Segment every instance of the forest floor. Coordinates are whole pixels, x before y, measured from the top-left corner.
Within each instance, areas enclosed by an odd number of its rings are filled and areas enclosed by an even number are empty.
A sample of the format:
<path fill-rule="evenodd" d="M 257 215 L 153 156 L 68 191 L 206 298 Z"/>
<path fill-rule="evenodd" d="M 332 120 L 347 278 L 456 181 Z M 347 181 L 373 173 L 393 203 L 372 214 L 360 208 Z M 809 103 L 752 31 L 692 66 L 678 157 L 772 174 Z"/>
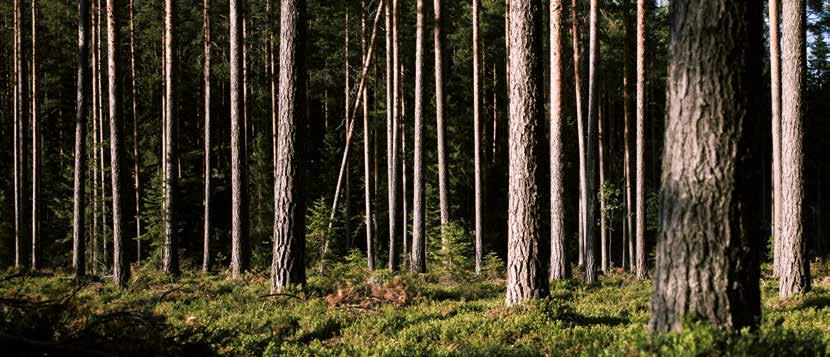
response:
<path fill-rule="evenodd" d="M 0 341 L 6 352 L 21 348 L 37 354 L 233 355 L 677 355 L 830 355 L 830 264 L 813 264 L 814 290 L 796 299 L 784 301 L 777 299 L 777 282 L 766 274 L 762 280 L 763 320 L 759 330 L 725 333 L 701 324 L 689 325 L 686 332 L 650 338 L 647 332 L 651 291 L 651 281 L 637 281 L 629 273 L 617 272 L 601 277 L 598 285 L 586 287 L 577 280 L 559 283 L 552 288 L 550 298 L 519 307 L 507 308 L 503 305 L 504 283 L 494 271 L 478 279 L 463 272 L 442 272 L 419 276 L 407 274 L 395 276 L 383 271 L 371 273 L 362 268 L 363 260 L 354 258 L 332 266 L 324 276 L 312 274 L 306 290 L 270 296 L 268 274 L 251 272 L 236 282 L 221 274 L 186 273 L 174 280 L 147 269 L 135 272 L 128 287 L 122 290 L 105 281 L 93 279 L 78 282 L 63 273 L 17 274 L 7 273 L 0 276 Z"/>

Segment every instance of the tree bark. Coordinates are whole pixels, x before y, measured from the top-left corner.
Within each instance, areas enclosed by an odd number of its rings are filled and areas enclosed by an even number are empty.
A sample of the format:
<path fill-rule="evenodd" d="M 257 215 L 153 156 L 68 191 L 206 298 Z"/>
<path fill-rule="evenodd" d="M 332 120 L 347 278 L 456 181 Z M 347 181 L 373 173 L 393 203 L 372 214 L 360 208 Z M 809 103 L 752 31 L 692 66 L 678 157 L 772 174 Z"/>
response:
<path fill-rule="evenodd" d="M 281 0 L 280 23 L 279 121 L 277 129 L 278 164 L 275 168 L 275 185 L 274 192 L 275 208 L 274 237 L 271 290 L 275 294 L 292 285 L 303 285 L 306 279 L 304 260 L 305 232 L 304 216 L 305 208 L 301 187 L 301 179 L 302 147 L 300 141 L 302 129 L 305 124 L 303 116 L 305 112 L 305 67 L 301 58 L 305 47 L 306 5 L 305 0 Z"/>
<path fill-rule="evenodd" d="M 781 224 L 781 240 L 779 249 L 780 257 L 778 269 L 779 279 L 779 297 L 787 298 L 810 290 L 809 260 L 807 254 L 807 244 L 803 225 L 806 215 L 804 208 L 804 135 L 803 122 L 805 115 L 804 95 L 805 91 L 806 49 L 805 42 L 806 32 L 806 7 L 804 0 L 792 0 L 782 3 L 781 43 L 782 60 L 781 65 L 782 74 L 781 81 L 781 162 L 788 163 L 781 166 L 781 202 L 780 206 Z"/>
<path fill-rule="evenodd" d="M 40 142 L 39 138 L 40 132 L 38 124 L 38 98 L 37 75 L 37 0 L 32 0 L 31 3 L 31 98 L 31 109 L 32 171 L 32 179 L 31 232 L 31 270 L 36 271 L 39 267 L 39 263 L 38 259 L 40 247 L 39 241 L 40 229 L 40 216 L 39 207 L 40 185 Z"/>
<path fill-rule="evenodd" d="M 595 202 L 595 151 L 594 132 L 598 114 L 598 83 L 597 72 L 599 68 L 599 58 L 600 46 L 598 37 L 599 0 L 591 0 L 589 12 L 589 62 L 587 127 L 585 132 L 586 140 L 586 165 L 585 234 L 585 283 L 592 284 L 596 279 L 596 270 L 594 242 L 595 238 L 595 226 L 594 222 Z"/>
<path fill-rule="evenodd" d="M 113 250 L 113 281 L 120 286 L 125 285 L 129 275 L 128 263 L 124 256 L 124 249 L 122 245 L 123 233 L 124 186 L 125 180 L 121 170 L 124 162 L 123 133 L 123 124 L 120 117 L 119 100 L 118 96 L 119 72 L 117 67 L 119 56 L 117 47 L 118 41 L 118 26 L 115 5 L 115 0 L 107 0 L 107 29 L 108 91 L 110 142 L 110 161 L 111 177 L 113 226 L 112 230 Z"/>
<path fill-rule="evenodd" d="M 564 209 L 563 192 L 562 133 L 563 109 L 562 105 L 564 96 L 562 79 L 563 51 L 562 40 L 563 0 L 553 0 L 550 4 L 550 21 L 549 25 L 550 43 L 550 130 L 549 139 L 550 161 L 550 204 L 551 246 L 550 271 L 549 280 L 558 280 L 565 279 L 568 275 L 568 262 L 565 248 Z"/>
<path fill-rule="evenodd" d="M 483 238 L 482 206 L 483 202 L 481 142 L 482 138 L 480 118 L 480 79 L 479 58 L 480 54 L 479 49 L 479 0 L 472 0 L 473 42 L 472 46 L 473 50 L 473 112 L 474 134 L 474 149 L 475 213 L 475 271 L 476 275 L 480 275 L 482 266 Z"/>
<path fill-rule="evenodd" d="M 541 249 L 543 222 L 539 188 L 541 172 L 538 162 L 542 149 L 541 140 L 543 124 L 542 45 L 542 15 L 541 2 L 529 0 L 510 0 L 510 77 L 512 81 L 510 88 L 509 174 L 508 260 L 507 264 L 508 278 L 506 305 L 521 304 L 531 299 L 544 297 L 547 293 L 547 277 L 544 271 Z"/>
<path fill-rule="evenodd" d="M 632 39 L 631 33 L 630 8 L 630 0 L 624 1 L 624 19 L 625 33 L 624 56 L 623 85 L 624 116 L 623 129 L 625 192 L 625 202 L 624 237 L 622 247 L 622 268 L 626 269 L 626 258 L 630 270 L 634 272 L 634 252 L 632 200 L 631 154 L 630 133 L 631 111 L 631 68 L 630 51 Z"/>
<path fill-rule="evenodd" d="M 599 183 L 598 189 L 600 204 L 600 258 L 601 259 L 600 266 L 601 271 L 605 273 L 609 273 L 608 240 L 607 223 L 609 219 L 607 216 L 607 200 L 605 182 L 605 162 L 604 158 L 605 140 L 603 127 L 605 122 L 603 106 L 597 103 L 598 107 L 597 123 L 598 151 Z"/>
<path fill-rule="evenodd" d="M 99 72 L 98 69 L 97 32 L 99 31 L 98 20 L 100 14 L 98 10 L 99 0 L 93 0 L 96 2 L 92 5 L 91 38 L 91 56 L 92 80 L 91 84 L 92 90 L 92 105 L 91 109 L 92 117 L 92 133 L 93 143 L 92 147 L 93 157 L 93 175 L 92 179 L 93 227 L 91 235 L 92 241 L 92 259 L 91 267 L 92 275 L 97 275 L 99 266 L 98 256 L 99 252 L 98 246 L 99 232 L 99 190 L 100 186 L 99 163 L 99 131 L 98 104 L 99 98 L 97 85 Z"/>
<path fill-rule="evenodd" d="M 433 0 L 434 8 L 434 57 L 436 121 L 437 141 L 438 171 L 439 201 L 441 225 L 441 238 L 442 248 L 445 252 L 449 249 L 446 229 L 449 222 L 449 203 L 447 182 L 448 178 L 447 164 L 446 133 L 445 111 L 446 97 L 444 93 L 444 82 L 445 62 L 443 56 L 444 43 L 443 24 L 444 20 L 442 14 L 442 0 Z"/>
<path fill-rule="evenodd" d="M 207 273 L 210 268 L 210 237 L 212 232 L 211 221 L 211 194 L 212 190 L 211 185 L 211 147 L 211 45 L 210 0 L 203 0 L 203 40 L 204 62 L 203 69 L 204 91 L 204 181 L 203 248 L 202 271 Z M 273 36 L 269 30 L 268 57 L 269 55 L 269 68 L 273 71 L 273 44 Z M 267 7 L 269 26 L 272 22 L 270 5 L 272 3 L 268 0 Z M 273 73 L 271 80 L 272 88 L 272 102 L 273 100 Z"/>
<path fill-rule="evenodd" d="M 584 90 L 581 78 L 582 66 L 580 43 L 578 10 L 578 5 L 577 0 L 572 0 L 571 5 L 571 26 L 573 57 L 574 79 L 578 138 L 579 161 L 579 188 L 578 251 L 578 264 L 585 266 L 586 218 L 587 212 L 586 208 L 587 194 L 586 150 L 585 135 L 585 125 L 583 116 L 584 108 L 583 92 Z"/>
<path fill-rule="evenodd" d="M 373 249 L 374 245 L 374 229 L 372 210 L 372 194 L 371 190 L 372 184 L 370 150 L 370 140 L 371 136 L 369 122 L 368 101 L 367 89 L 365 87 L 358 92 L 362 103 L 364 137 L 363 144 L 364 166 L 364 185 L 365 213 L 366 247 L 368 268 L 371 272 L 374 268 L 374 253 Z M 366 46 L 366 13 L 365 0 L 361 0 L 361 62 L 365 64 L 367 59 Z"/>
<path fill-rule="evenodd" d="M 174 165 L 173 160 L 177 155 L 177 147 L 175 137 L 176 118 L 175 113 L 176 99 L 174 95 L 176 77 L 174 72 L 176 68 L 173 62 L 175 51 L 175 44 L 173 36 L 175 16 L 175 5 L 172 0 L 165 0 L 164 35 L 164 78 L 165 82 L 164 91 L 165 132 L 164 153 L 163 164 L 165 168 L 163 181 L 165 200 L 163 263 L 163 271 L 168 274 L 179 274 L 178 243 L 178 231 L 176 225 L 176 213 L 178 201 L 177 188 L 176 190 L 178 175 L 174 175 Z"/>
<path fill-rule="evenodd" d="M 645 264 L 645 200 L 644 155 L 645 143 L 644 139 L 645 123 L 645 53 L 646 29 L 645 25 L 646 9 L 646 0 L 637 0 L 637 30 L 636 49 L 637 53 L 636 68 L 637 83 L 636 88 L 636 168 L 636 206 L 635 210 L 636 228 L 636 255 L 634 263 L 637 278 L 646 279 L 647 271 Z"/>
<path fill-rule="evenodd" d="M 86 233 L 85 217 L 86 203 L 86 191 L 84 186 L 86 181 L 86 137 L 87 93 L 89 89 L 89 43 L 90 5 L 88 0 L 78 0 L 78 48 L 76 87 L 75 139 L 74 162 L 73 207 L 73 269 L 77 278 L 86 275 L 86 247 L 85 243 Z"/>
<path fill-rule="evenodd" d="M 348 0 L 344 0 L 345 10 L 344 33 L 344 82 L 345 86 L 344 103 L 344 141 L 349 132 L 349 121 L 350 105 L 349 100 L 351 92 L 349 54 L 350 41 L 349 22 Z M 344 185 L 344 231 L 346 239 L 345 244 L 345 251 L 348 252 L 351 248 L 351 191 L 350 177 L 351 171 L 351 160 L 348 160 L 345 172 Z"/>
<path fill-rule="evenodd" d="M 414 112 L 413 175 L 413 215 L 411 267 L 414 272 L 426 273 L 426 240 L 424 215 L 425 207 L 425 194 L 423 164 L 424 125 L 423 118 L 423 100 L 424 80 L 423 76 L 424 58 L 424 0 L 416 0 L 416 32 L 415 57 Z"/>
<path fill-rule="evenodd" d="M 397 241 L 398 228 L 397 223 L 397 159 L 397 99 L 396 95 L 397 85 L 397 72 L 394 61 L 394 34 L 393 13 L 396 8 L 396 0 L 391 0 L 386 3 L 385 13 L 386 47 L 387 113 L 387 180 L 389 235 L 389 250 L 387 267 L 390 271 L 397 269 L 398 262 Z"/>
<path fill-rule="evenodd" d="M 247 269 L 247 250 L 249 236 L 248 219 L 248 197 L 246 168 L 247 162 L 245 144 L 244 97 L 239 91 L 244 91 L 244 82 L 241 77 L 244 64 L 242 56 L 242 49 L 244 45 L 241 28 L 244 20 L 242 14 L 243 0 L 231 0 L 229 5 L 230 11 L 229 19 L 230 27 L 230 70 L 231 142 L 232 220 L 232 242 L 231 263 L 232 277 L 235 279 Z M 282 7 L 286 6 L 286 1 L 282 1 Z M 289 5 L 293 5 L 294 1 L 288 1 Z M 283 42 L 289 41 L 281 38 Z"/>
<path fill-rule="evenodd" d="M 728 330 L 757 326 L 760 321 L 759 263 L 758 258 L 760 228 L 757 223 L 760 215 L 754 212 L 760 180 L 757 168 L 761 159 L 754 139 L 761 133 L 757 120 L 760 70 L 760 5 L 753 1 L 711 0 L 703 2 L 680 0 L 671 2 L 671 58 L 668 70 L 667 117 L 661 193 L 661 229 L 656 252 L 656 267 L 650 327 L 653 332 L 681 331 L 685 322 L 704 321 Z"/>
<path fill-rule="evenodd" d="M 16 197 L 15 224 L 15 269 L 23 269 L 25 264 L 25 254 L 22 249 L 23 240 L 28 234 L 28 226 L 25 222 L 24 215 L 28 208 L 30 201 L 25 189 L 27 182 L 25 173 L 29 165 L 27 155 L 27 146 L 26 141 L 27 135 L 29 108 L 29 99 L 27 62 L 23 46 L 23 9 L 21 0 L 15 0 L 15 59 L 17 69 L 16 74 L 17 125 L 16 140 L 16 173 L 17 184 L 15 190 Z"/>
<path fill-rule="evenodd" d="M 135 197 L 135 216 L 134 216 L 136 227 L 136 252 L 137 256 L 136 261 L 140 267 L 141 261 L 141 191 L 140 164 L 139 143 L 137 113 L 137 103 L 136 99 L 137 95 L 136 82 L 135 57 L 135 41 L 134 18 L 134 0 L 130 0 L 129 6 L 130 36 L 130 55 L 131 87 L 132 120 L 133 136 L 133 169 Z"/>

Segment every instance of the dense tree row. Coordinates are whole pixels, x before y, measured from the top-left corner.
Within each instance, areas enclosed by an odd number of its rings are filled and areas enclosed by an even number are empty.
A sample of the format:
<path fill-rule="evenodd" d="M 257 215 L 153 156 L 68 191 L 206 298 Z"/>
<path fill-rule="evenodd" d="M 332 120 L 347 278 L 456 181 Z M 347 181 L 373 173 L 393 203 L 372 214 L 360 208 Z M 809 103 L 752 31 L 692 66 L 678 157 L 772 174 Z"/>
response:
<path fill-rule="evenodd" d="M 453 263 L 452 255 L 471 255 L 478 275 L 488 254 L 506 258 L 508 306 L 547 296 L 548 282 L 580 275 L 589 285 L 614 268 L 628 269 L 640 279 L 654 278 L 652 330 L 677 330 L 688 316 L 731 328 L 756 325 L 760 314 L 759 263 L 768 258 L 780 280 L 780 296 L 787 297 L 810 290 L 809 258 L 826 254 L 821 177 L 828 125 L 818 119 L 828 110 L 830 7 L 821 1 L 769 1 L 766 32 L 762 4 L 751 1 L 673 1 L 667 6 L 650 1 L 472 0 L 468 2 L 383 0 L 309 1 L 203 0 L 202 7 L 173 0 L 156 3 L 108 0 L 44 1 L 3 3 L 2 114 L 0 172 L 0 215 L 10 218 L 0 223 L 0 264 L 28 270 L 71 267 L 76 275 L 110 275 L 117 285 L 129 284 L 131 268 L 155 267 L 170 275 L 200 266 L 204 273 L 228 268 L 233 280 L 270 265 L 272 293 L 303 284 L 314 266 L 323 274 L 327 263 L 358 249 L 370 268 L 405 269 L 420 273 Z"/>

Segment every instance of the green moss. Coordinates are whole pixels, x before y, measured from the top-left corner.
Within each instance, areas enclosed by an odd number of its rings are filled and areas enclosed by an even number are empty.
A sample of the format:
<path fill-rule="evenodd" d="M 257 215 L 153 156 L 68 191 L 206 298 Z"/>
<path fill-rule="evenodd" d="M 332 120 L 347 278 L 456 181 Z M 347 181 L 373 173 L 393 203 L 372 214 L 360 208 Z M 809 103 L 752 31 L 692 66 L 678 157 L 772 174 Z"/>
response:
<path fill-rule="evenodd" d="M 78 282 L 63 274 L 11 278 L 0 282 L 0 334 L 94 351 L 163 354 L 295 355 L 299 356 L 352 355 L 408 356 L 413 355 L 668 355 L 689 356 L 712 355 L 830 355 L 830 287 L 820 278 L 812 292 L 788 301 L 778 301 L 776 282 L 767 277 L 762 283 L 764 303 L 762 326 L 756 331 L 724 332 L 701 323 L 690 325 L 684 333 L 649 337 L 647 330 L 651 289 L 650 281 L 638 281 L 624 272 L 603 276 L 598 284 L 589 288 L 575 280 L 554 283 L 547 299 L 512 308 L 503 307 L 503 281 L 497 277 L 476 277 L 447 272 L 422 275 L 403 274 L 397 277 L 387 272 L 367 272 L 357 254 L 341 263 L 332 263 L 326 276 L 314 276 L 305 290 L 269 297 L 268 276 L 254 272 L 235 282 L 222 275 L 186 274 L 175 280 L 148 269 L 136 272 L 128 289 L 121 290 L 104 281 L 90 280 Z M 830 271 L 822 265 L 816 272 Z"/>

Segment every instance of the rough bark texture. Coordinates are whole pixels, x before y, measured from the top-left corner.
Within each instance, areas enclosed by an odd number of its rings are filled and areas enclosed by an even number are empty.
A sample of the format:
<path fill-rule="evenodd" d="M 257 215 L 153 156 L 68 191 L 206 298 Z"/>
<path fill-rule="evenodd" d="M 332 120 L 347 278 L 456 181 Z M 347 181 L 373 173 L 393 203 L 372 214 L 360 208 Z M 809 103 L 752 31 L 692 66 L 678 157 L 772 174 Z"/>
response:
<path fill-rule="evenodd" d="M 73 269 L 76 276 L 84 276 L 86 272 L 86 252 L 85 248 L 86 228 L 85 220 L 86 196 L 85 184 L 86 180 L 86 121 L 88 101 L 86 95 L 89 90 L 89 41 L 90 5 L 88 0 L 79 0 L 78 5 L 78 42 L 77 46 L 78 60 L 76 83 L 75 143 L 74 154 L 73 214 Z"/>
<path fill-rule="evenodd" d="M 274 237 L 271 290 L 276 293 L 292 285 L 304 284 L 306 278 L 304 260 L 305 232 L 304 224 L 305 208 L 301 190 L 300 169 L 302 148 L 300 142 L 301 130 L 304 125 L 305 69 L 301 56 L 304 51 L 305 41 L 305 0 L 281 0 L 280 19 L 280 62 L 279 85 L 279 118 L 277 132 L 277 155 L 278 164 L 275 168 L 275 183 L 274 190 L 275 210 Z"/>
<path fill-rule="evenodd" d="M 636 74 L 637 79 L 636 90 L 637 95 L 636 104 L 636 184 L 636 206 L 635 211 L 636 229 L 636 260 L 631 262 L 635 265 L 636 276 L 641 279 L 646 278 L 645 255 L 645 210 L 644 159 L 645 97 L 645 32 L 646 0 L 637 0 L 637 7 Z"/>
<path fill-rule="evenodd" d="M 204 94 L 204 199 L 203 205 L 204 210 L 203 219 L 203 248 L 202 271 L 207 272 L 210 268 L 210 238 L 212 230 L 211 225 L 211 163 L 211 54 L 210 7 L 210 0 L 203 0 L 203 39 L 204 61 L 203 68 Z M 269 58 L 269 68 L 273 70 L 272 59 L 273 51 L 272 43 L 273 39 L 269 32 L 268 54 Z M 272 23 L 270 15 L 270 0 L 268 0 L 268 8 L 269 24 Z"/>
<path fill-rule="evenodd" d="M 444 43 L 442 6 L 442 0 L 433 0 L 434 20 L 434 51 L 435 99 L 437 142 L 438 170 L 439 201 L 441 225 L 442 249 L 447 250 L 448 246 L 446 231 L 449 218 L 448 188 L 447 183 L 448 177 L 446 139 L 445 107 L 446 101 L 444 81 L 445 63 L 443 56 Z"/>
<path fill-rule="evenodd" d="M 414 140 L 413 163 L 413 216 L 411 266 L 413 271 L 421 273 L 426 272 L 426 240 L 424 214 L 425 208 L 425 189 L 424 184 L 423 161 L 424 124 L 423 119 L 423 95 L 424 85 L 423 70 L 424 64 L 423 60 L 424 54 L 424 0 L 417 0 L 415 57 L 414 112 Z"/>
<path fill-rule="evenodd" d="M 176 83 L 174 59 L 175 51 L 174 32 L 174 13 L 175 9 L 173 0 L 165 0 L 164 30 L 165 34 L 164 72 L 165 84 L 164 91 L 165 103 L 164 110 L 166 118 L 165 125 L 165 156 L 163 161 L 165 166 L 164 177 L 165 208 L 164 227 L 163 272 L 176 275 L 179 271 L 178 246 L 178 234 L 176 224 L 177 194 L 176 189 L 178 176 L 174 174 L 174 167 L 173 158 L 177 157 L 177 147 L 175 137 L 175 106 L 176 100 L 174 96 Z"/>
<path fill-rule="evenodd" d="M 370 133 L 367 89 L 364 87 L 360 91 L 362 105 L 364 138 L 363 143 L 364 179 L 365 218 L 366 242 L 366 247 L 368 266 L 369 271 L 374 270 L 374 229 L 372 211 L 372 194 L 371 190 L 372 184 L 370 151 L 370 146 L 371 133 Z M 366 13 L 365 0 L 361 0 L 361 62 L 365 64 L 367 56 L 366 51 Z"/>
<path fill-rule="evenodd" d="M 702 320 L 729 330 L 757 326 L 760 320 L 760 300 L 758 251 L 760 227 L 754 205 L 758 190 L 760 157 L 753 141 L 760 128 L 756 101 L 760 66 L 760 4 L 754 1 L 715 0 L 699 1 L 679 0 L 671 2 L 671 58 L 668 70 L 668 111 L 661 191 L 661 232 L 658 240 L 650 329 L 655 332 L 680 331 L 686 321 Z"/>
<path fill-rule="evenodd" d="M 120 115 L 118 89 L 120 74 L 117 66 L 119 58 L 117 46 L 118 42 L 118 25 L 115 4 L 115 0 L 107 0 L 107 47 L 108 81 L 108 105 L 110 138 L 110 157 L 112 210 L 113 280 L 119 286 L 125 285 L 129 275 L 128 263 L 124 255 L 123 238 L 124 209 L 125 177 L 122 172 L 124 160 L 123 125 Z"/>
<path fill-rule="evenodd" d="M 478 276 L 481 272 L 483 249 L 482 245 L 483 227 L 482 217 L 483 201 L 482 172 L 482 153 L 481 142 L 482 138 L 480 118 L 480 94 L 479 43 L 478 32 L 479 0 L 472 0 L 472 7 L 473 29 L 473 103 L 474 141 L 475 209 L 475 271 Z"/>
<path fill-rule="evenodd" d="M 508 278 L 506 305 L 515 305 L 547 294 L 547 280 L 542 251 L 543 210 L 539 188 L 541 172 L 538 159 L 542 150 L 541 140 L 543 125 L 543 106 L 542 23 L 542 13 L 541 2 L 529 0 L 511 0 L 510 7 L 510 87 L 509 173 L 508 258 L 507 266 Z"/>
<path fill-rule="evenodd" d="M 625 195 L 624 222 L 622 252 L 621 258 L 622 262 L 622 268 L 626 269 L 626 261 L 629 267 L 633 272 L 634 252 L 632 199 L 631 170 L 631 146 L 630 142 L 631 102 L 630 98 L 631 88 L 631 70 L 630 51 L 632 39 L 631 33 L 630 8 L 630 0 L 625 0 L 624 5 L 625 10 L 624 15 L 625 36 L 624 53 L 623 88 L 624 108 L 623 119 L 624 163 Z"/>
<path fill-rule="evenodd" d="M 248 204 L 247 177 L 245 173 L 247 164 L 245 153 L 244 101 L 241 91 L 245 90 L 242 82 L 242 48 L 244 44 L 242 40 L 242 0 L 230 0 L 230 13 L 229 17 L 230 29 L 230 70 L 231 142 L 232 220 L 232 232 L 231 263 L 232 277 L 236 278 L 247 269 L 247 255 L 246 248 L 249 237 L 248 224 Z"/>
<path fill-rule="evenodd" d="M 779 296 L 785 298 L 810 290 L 809 260 L 807 256 L 807 247 L 803 224 L 805 220 L 804 199 L 804 163 L 803 122 L 806 109 L 804 104 L 806 59 L 805 35 L 806 11 L 804 0 L 792 0 L 782 3 L 781 42 L 782 63 L 781 120 L 781 162 L 788 163 L 781 166 L 781 193 L 780 210 L 781 226 L 780 230 L 781 238 L 779 250 L 780 256 L 778 268 L 779 280 Z"/>
<path fill-rule="evenodd" d="M 565 247 L 564 210 L 563 193 L 562 152 L 563 86 L 562 76 L 563 60 L 562 31 L 563 0 L 551 0 L 550 5 L 550 96 L 550 130 L 549 139 L 550 161 L 550 199 L 551 251 L 549 280 L 562 280 L 568 276 L 568 263 Z"/>
<path fill-rule="evenodd" d="M 139 143 L 137 113 L 137 94 L 136 81 L 135 58 L 135 41 L 134 18 L 134 1 L 130 0 L 129 6 L 130 48 L 131 93 L 133 142 L 133 173 L 135 197 L 135 213 L 134 217 L 136 226 L 136 260 L 137 264 L 141 265 L 141 193 Z"/>

